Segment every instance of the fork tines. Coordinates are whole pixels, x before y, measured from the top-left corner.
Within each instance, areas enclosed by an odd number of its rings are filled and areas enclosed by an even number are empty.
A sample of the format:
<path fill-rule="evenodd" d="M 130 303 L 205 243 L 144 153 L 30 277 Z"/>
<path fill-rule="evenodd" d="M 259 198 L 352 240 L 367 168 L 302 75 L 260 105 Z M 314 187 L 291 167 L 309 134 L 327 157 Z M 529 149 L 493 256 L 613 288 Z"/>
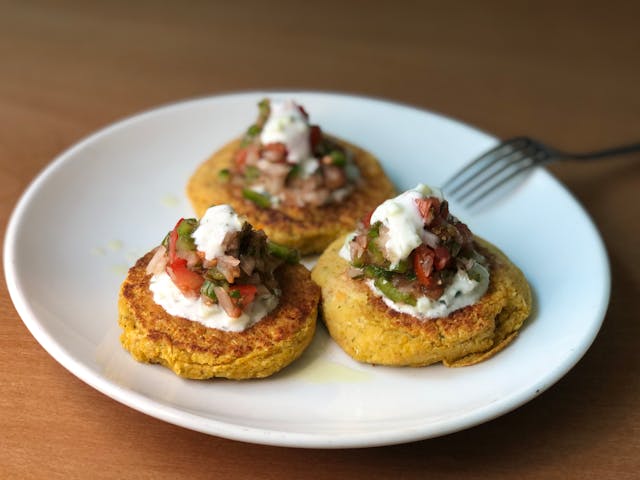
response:
<path fill-rule="evenodd" d="M 542 145 L 527 137 L 515 137 L 503 142 L 494 148 L 488 151 L 455 173 L 442 187 L 447 194 L 459 201 L 463 201 L 468 206 L 473 204 L 513 178 L 531 167 L 547 159 L 548 154 Z"/>

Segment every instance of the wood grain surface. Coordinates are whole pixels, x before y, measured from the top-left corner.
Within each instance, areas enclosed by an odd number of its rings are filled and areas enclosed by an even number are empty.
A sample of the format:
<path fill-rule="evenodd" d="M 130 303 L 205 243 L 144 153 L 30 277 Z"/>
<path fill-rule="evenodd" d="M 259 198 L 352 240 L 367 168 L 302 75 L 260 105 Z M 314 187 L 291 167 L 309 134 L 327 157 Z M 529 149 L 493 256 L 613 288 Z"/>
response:
<path fill-rule="evenodd" d="M 186 98 L 247 89 L 288 88 L 352 92 L 408 103 L 465 121 L 500 137 L 525 133 L 567 150 L 585 150 L 640 140 L 640 7 L 632 2 L 425 2 L 397 0 L 392 2 L 206 1 L 172 2 L 144 1 L 0 1 L 0 221 L 3 236 L 10 213 L 26 186 L 56 155 L 96 129 L 136 112 Z M 613 277 L 611 301 L 603 328 L 583 360 L 555 386 L 518 410 L 475 428 L 439 438 L 397 446 L 350 450 L 290 449 L 247 444 L 209 436 L 167 424 L 126 407 L 97 392 L 56 363 L 31 336 L 16 313 L 3 283 L 0 289 L 0 356 L 2 392 L 0 396 L 0 478 L 135 478 L 139 479 L 208 478 L 310 478 L 631 479 L 640 476 L 640 357 L 638 353 L 640 274 L 640 159 L 638 155 L 581 165 L 565 164 L 549 167 L 591 214 L 607 245 Z"/>

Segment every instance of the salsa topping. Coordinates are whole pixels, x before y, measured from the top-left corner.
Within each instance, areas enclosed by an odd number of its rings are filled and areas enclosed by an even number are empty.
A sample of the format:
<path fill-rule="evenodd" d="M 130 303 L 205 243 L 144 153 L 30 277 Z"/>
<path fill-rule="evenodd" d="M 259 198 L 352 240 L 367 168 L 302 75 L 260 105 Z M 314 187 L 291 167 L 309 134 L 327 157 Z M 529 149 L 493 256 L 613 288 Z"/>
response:
<path fill-rule="evenodd" d="M 210 207 L 199 222 L 192 218 L 181 218 L 163 240 L 147 266 L 147 273 L 155 276 L 166 273 L 185 298 L 199 299 L 206 305 L 218 305 L 230 318 L 238 318 L 251 307 L 257 298 L 276 297 L 280 294 L 274 272 L 283 262 L 296 263 L 299 259 L 297 251 L 269 241 L 262 230 L 254 230 L 249 223 L 240 218 L 228 205 Z"/>
<path fill-rule="evenodd" d="M 265 99 L 258 103 L 258 116 L 254 124 L 249 127 L 243 137 L 240 148 L 236 151 L 231 168 L 220 170 L 218 177 L 221 182 L 228 182 L 238 190 L 244 198 L 263 208 L 271 208 L 279 206 L 319 206 L 341 201 L 352 192 L 359 180 L 360 173 L 352 158 L 352 153 L 324 134 L 319 126 L 310 123 L 308 114 L 303 107 L 292 101 L 272 101 Z"/>
<path fill-rule="evenodd" d="M 349 274 L 353 277 L 363 279 L 389 303 L 404 306 L 399 309 L 419 316 L 431 318 L 475 302 L 486 291 L 489 276 L 486 259 L 478 253 L 472 233 L 466 225 L 450 214 L 447 202 L 438 191 L 423 185 L 419 186 L 385 202 L 361 220 L 356 231 L 348 237 L 341 251 L 341 256 L 350 262 Z"/>

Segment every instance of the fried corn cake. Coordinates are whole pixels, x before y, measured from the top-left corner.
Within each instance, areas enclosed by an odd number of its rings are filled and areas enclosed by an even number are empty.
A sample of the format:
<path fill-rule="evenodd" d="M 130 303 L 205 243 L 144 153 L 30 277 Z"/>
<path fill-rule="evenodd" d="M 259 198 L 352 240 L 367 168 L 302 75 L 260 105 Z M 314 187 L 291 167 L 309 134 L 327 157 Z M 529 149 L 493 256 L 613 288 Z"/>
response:
<path fill-rule="evenodd" d="M 338 254 L 346 239 L 339 238 L 322 254 L 312 272 L 312 278 L 322 289 L 322 317 L 332 337 L 351 357 L 361 362 L 384 365 L 418 367 L 440 362 L 449 367 L 472 365 L 491 357 L 513 341 L 530 312 L 532 301 L 530 288 L 522 272 L 494 245 L 475 237 L 480 252 L 487 258 L 490 268 L 490 283 L 486 292 L 477 303 L 455 311 L 443 318 L 421 320 L 411 315 L 391 309 L 362 282 L 348 276 L 349 263 Z"/>
<path fill-rule="evenodd" d="M 311 341 L 315 331 L 318 304 L 320 293 L 319 289 L 311 280 L 308 270 L 300 264 L 283 264 L 274 272 L 282 291 L 278 306 L 259 322 L 241 332 L 225 331 L 206 327 L 202 324 L 169 314 L 155 302 L 149 289 L 150 275 L 146 273 L 147 266 L 153 255 L 153 250 L 140 259 L 130 270 L 120 290 L 119 301 L 119 323 L 122 328 L 121 343 L 137 361 L 164 365 L 180 376 L 193 379 L 206 379 L 214 377 L 237 379 L 262 378 L 277 372 L 298 358 Z"/>

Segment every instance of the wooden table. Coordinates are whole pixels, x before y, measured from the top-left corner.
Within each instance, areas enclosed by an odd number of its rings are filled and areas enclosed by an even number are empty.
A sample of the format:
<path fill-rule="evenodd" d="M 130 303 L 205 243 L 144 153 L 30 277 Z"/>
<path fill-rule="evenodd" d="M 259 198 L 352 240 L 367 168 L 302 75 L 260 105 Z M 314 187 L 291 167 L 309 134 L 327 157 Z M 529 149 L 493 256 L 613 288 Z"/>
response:
<path fill-rule="evenodd" d="M 378 8 L 367 2 L 183 2 L 0 1 L 0 223 L 4 229 L 13 206 L 30 181 L 57 154 L 91 132 L 129 114 L 182 98 L 248 89 L 285 88 L 333 90 L 383 97 L 444 113 L 502 137 L 523 132 L 565 149 L 586 150 L 640 139 L 640 8 L 621 2 L 569 4 L 554 2 L 515 6 L 508 2 L 469 2 L 465 5 L 395 1 Z M 608 248 L 613 276 L 611 302 L 602 331 L 582 361 L 555 386 L 518 410 L 478 427 L 444 437 L 403 445 L 367 449 L 328 451 L 266 447 L 212 437 L 167 424 L 119 404 L 80 381 L 52 359 L 31 336 L 16 313 L 3 284 L 0 299 L 0 359 L 3 391 L 0 397 L 0 478 L 27 478 L 472 478 L 619 479 L 640 477 L 640 375 L 638 299 L 640 292 L 639 218 L 640 160 L 639 155 L 585 165 L 561 164 L 550 168 L 592 215 Z"/>

